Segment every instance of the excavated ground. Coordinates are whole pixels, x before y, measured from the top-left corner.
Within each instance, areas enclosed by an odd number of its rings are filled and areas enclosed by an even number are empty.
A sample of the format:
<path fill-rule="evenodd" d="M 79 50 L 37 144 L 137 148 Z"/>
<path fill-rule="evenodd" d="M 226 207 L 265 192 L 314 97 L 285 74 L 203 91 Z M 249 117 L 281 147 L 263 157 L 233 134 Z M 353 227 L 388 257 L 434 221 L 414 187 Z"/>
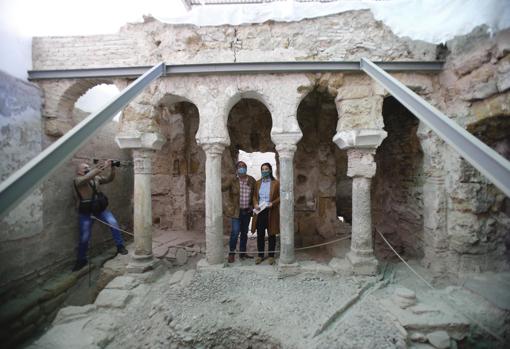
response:
<path fill-rule="evenodd" d="M 407 271 L 398 267 L 377 277 L 359 277 L 307 272 L 291 276 L 283 276 L 275 267 L 267 265 L 254 266 L 252 261 L 217 270 L 175 269 L 170 271 L 163 267 L 145 275 L 128 275 L 117 277 L 101 292 L 94 304 L 81 307 L 68 307 L 61 310 L 50 329 L 28 348 L 343 348 L 432 348 L 433 339 L 427 339 L 428 333 L 443 329 L 453 338 L 448 340 L 449 347 L 472 347 L 473 341 L 485 340 L 487 347 L 505 347 L 502 343 L 491 342 L 479 332 L 469 334 L 469 324 L 465 319 L 439 300 L 446 290 L 434 293 L 421 287 L 416 294 L 418 302 L 412 311 L 401 309 L 392 302 L 397 280 L 406 286 L 416 288 L 417 283 Z M 508 331 L 508 312 L 480 303 L 480 299 L 470 299 L 458 289 L 448 289 L 458 302 L 478 303 L 475 311 L 494 327 L 498 324 L 500 332 Z"/>

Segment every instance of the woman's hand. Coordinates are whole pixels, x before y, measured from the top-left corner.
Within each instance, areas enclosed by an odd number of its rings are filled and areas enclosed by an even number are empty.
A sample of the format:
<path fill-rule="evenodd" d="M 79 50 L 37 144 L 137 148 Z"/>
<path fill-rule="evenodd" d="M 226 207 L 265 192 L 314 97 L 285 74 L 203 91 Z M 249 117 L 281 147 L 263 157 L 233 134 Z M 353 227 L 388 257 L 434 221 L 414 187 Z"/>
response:
<path fill-rule="evenodd" d="M 269 202 L 268 205 L 269 208 L 273 206 L 272 202 Z"/>

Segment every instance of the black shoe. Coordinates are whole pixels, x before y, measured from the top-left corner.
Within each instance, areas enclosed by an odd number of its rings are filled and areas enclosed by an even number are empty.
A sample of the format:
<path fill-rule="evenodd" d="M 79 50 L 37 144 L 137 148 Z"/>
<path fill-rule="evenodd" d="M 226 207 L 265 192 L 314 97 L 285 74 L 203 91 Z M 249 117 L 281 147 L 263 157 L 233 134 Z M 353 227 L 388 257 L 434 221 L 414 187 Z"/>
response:
<path fill-rule="evenodd" d="M 128 250 L 122 245 L 118 245 L 120 246 L 117 246 L 117 253 L 121 254 L 122 255 L 126 255 L 128 254 Z"/>
<path fill-rule="evenodd" d="M 72 270 L 73 272 L 81 270 L 84 267 L 88 264 L 88 261 L 86 260 L 78 260 L 75 264 Z"/>

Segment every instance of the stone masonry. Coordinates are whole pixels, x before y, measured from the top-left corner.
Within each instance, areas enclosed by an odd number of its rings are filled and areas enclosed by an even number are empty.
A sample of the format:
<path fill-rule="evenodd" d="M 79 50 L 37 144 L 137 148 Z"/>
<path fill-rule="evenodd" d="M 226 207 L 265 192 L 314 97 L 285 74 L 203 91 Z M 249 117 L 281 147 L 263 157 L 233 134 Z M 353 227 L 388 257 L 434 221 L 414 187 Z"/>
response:
<path fill-rule="evenodd" d="M 373 273 L 381 246 L 379 238 L 372 239 L 375 230 L 386 234 L 404 255 L 420 258 L 439 277 L 458 277 L 470 271 L 507 269 L 509 219 L 507 198 L 366 75 L 352 74 L 288 74 L 173 76 L 159 79 L 132 102 L 124 112 L 118 139 L 165 136 L 166 142 L 162 150 L 153 149 L 152 223 L 173 229 L 205 229 L 207 245 L 207 265 L 223 264 L 222 235 L 228 229 L 221 214 L 222 196 L 219 187 L 224 176 L 230 174 L 238 150 L 276 150 L 282 187 L 281 224 L 282 258 L 286 264 L 293 264 L 293 246 L 318 242 L 351 230 L 337 221 L 335 216 L 341 216 L 352 225 L 352 244 L 348 259 L 355 271 Z M 491 38 L 482 27 L 468 36 L 438 46 L 396 37 L 387 27 L 373 19 L 369 11 L 351 11 L 345 13 L 293 23 L 266 23 L 253 25 L 206 27 L 163 24 L 149 17 L 141 24 L 127 24 L 117 35 L 34 39 L 34 69 L 63 69 L 108 66 L 151 65 L 164 60 L 167 64 L 230 62 L 318 60 L 324 61 L 369 59 L 391 61 L 445 59 L 445 70 L 439 74 L 399 73 L 394 75 L 407 86 L 500 152 L 508 156 L 508 71 L 509 31 L 503 31 Z M 51 124 L 65 125 L 65 103 L 82 84 L 95 85 L 96 81 L 84 79 L 80 81 L 50 81 L 39 84 L 48 98 L 43 111 L 46 129 L 56 129 Z M 253 115 L 254 122 L 243 132 L 234 126 L 232 120 L 242 120 L 242 114 Z M 113 84 L 126 85 L 127 79 L 114 79 Z"/>

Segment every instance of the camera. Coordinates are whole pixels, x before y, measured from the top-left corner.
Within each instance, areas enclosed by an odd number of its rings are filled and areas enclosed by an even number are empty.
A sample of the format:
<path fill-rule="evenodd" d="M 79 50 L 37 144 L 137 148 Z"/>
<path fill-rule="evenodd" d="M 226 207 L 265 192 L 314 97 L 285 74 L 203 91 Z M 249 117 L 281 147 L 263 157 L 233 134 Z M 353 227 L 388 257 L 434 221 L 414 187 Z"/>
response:
<path fill-rule="evenodd" d="M 112 166 L 119 167 L 121 166 L 121 161 L 119 160 L 111 160 Z M 93 163 L 96 164 L 101 160 L 99 159 L 93 159 Z"/>

